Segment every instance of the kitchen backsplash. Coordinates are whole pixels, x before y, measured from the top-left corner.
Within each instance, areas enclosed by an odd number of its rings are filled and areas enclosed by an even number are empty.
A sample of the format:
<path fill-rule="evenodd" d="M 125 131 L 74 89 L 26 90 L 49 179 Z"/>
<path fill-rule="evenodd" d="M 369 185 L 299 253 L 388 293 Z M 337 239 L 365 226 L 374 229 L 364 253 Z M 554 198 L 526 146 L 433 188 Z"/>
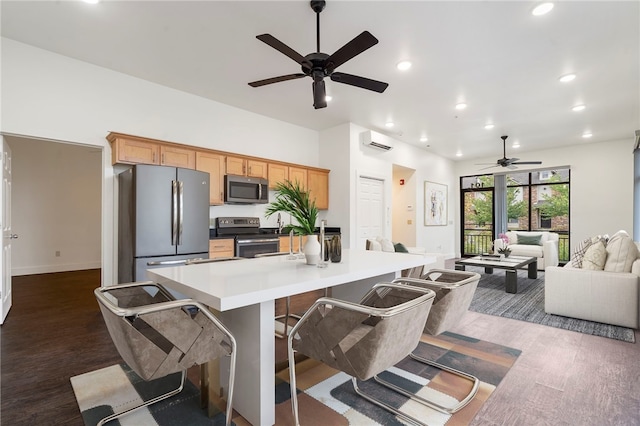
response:
<path fill-rule="evenodd" d="M 209 206 L 210 227 L 215 227 L 215 218 L 220 217 L 256 217 L 260 218 L 260 227 L 277 227 L 277 214 L 272 215 L 270 218 L 266 219 L 265 214 L 268 204 L 243 205 L 225 204 L 226 205 L 214 206 Z M 291 220 L 290 215 L 286 213 L 281 213 L 281 219 L 283 224 L 288 224 Z M 319 212 L 318 226 L 321 220 L 325 219 L 326 211 L 322 210 Z M 275 191 L 269 191 L 269 199 L 271 203 L 275 198 Z"/>

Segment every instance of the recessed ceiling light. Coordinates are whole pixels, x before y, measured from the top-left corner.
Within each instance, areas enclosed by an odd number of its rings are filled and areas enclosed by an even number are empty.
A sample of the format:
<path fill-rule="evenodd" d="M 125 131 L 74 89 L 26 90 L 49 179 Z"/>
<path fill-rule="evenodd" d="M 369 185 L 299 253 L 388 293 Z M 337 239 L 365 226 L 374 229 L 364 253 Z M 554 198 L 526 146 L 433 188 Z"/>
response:
<path fill-rule="evenodd" d="M 100 0 L 82 0 L 86 3 L 92 4 L 96 4 L 99 3 Z"/>
<path fill-rule="evenodd" d="M 591 132 L 586 132 L 582 134 L 582 137 L 585 138 L 591 138 L 593 136 Z"/>
<path fill-rule="evenodd" d="M 428 140 L 429 139 L 425 136 L 424 136 L 420 138 L 420 142 L 427 142 Z"/>
<path fill-rule="evenodd" d="M 332 96 L 328 95 L 326 95 L 325 98 L 326 101 L 329 102 L 332 100 Z"/>
<path fill-rule="evenodd" d="M 514 143 L 513 141 L 512 148 L 518 148 L 520 147 L 520 143 L 516 141 Z"/>
<path fill-rule="evenodd" d="M 571 109 L 575 112 L 578 112 L 583 110 L 587 107 L 586 106 L 581 104 L 580 105 L 576 105 Z"/>
<path fill-rule="evenodd" d="M 410 67 L 411 69 L 412 64 L 410 61 L 404 60 L 396 64 L 397 69 L 403 71 L 408 70 Z"/>
<path fill-rule="evenodd" d="M 393 122 L 389 121 L 390 122 L 386 122 L 385 125 L 385 126 L 389 128 L 394 127 L 395 124 Z"/>
<path fill-rule="evenodd" d="M 533 9 L 531 13 L 535 16 L 540 16 L 545 14 L 549 12 L 553 9 L 554 5 L 552 2 L 545 2 L 540 4 Z"/>
<path fill-rule="evenodd" d="M 464 110 L 467 106 L 467 104 L 465 103 L 458 103 L 457 105 L 456 103 L 455 109 L 460 110 Z"/>
<path fill-rule="evenodd" d="M 455 155 L 458 157 L 461 157 L 463 155 L 461 151 L 457 151 Z"/>
<path fill-rule="evenodd" d="M 561 82 L 568 82 L 572 81 L 576 78 L 576 74 L 570 73 L 572 74 L 566 74 L 560 77 L 559 80 Z"/>
<path fill-rule="evenodd" d="M 487 124 L 483 127 L 488 130 L 489 130 L 494 128 L 494 124 L 489 124 L 491 123 Z"/>

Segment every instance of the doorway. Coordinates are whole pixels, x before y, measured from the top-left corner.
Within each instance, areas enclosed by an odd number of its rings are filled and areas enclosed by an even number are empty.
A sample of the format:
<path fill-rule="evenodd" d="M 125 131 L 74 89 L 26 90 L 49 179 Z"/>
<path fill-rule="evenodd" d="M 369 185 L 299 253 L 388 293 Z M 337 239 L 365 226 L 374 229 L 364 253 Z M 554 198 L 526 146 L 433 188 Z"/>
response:
<path fill-rule="evenodd" d="M 13 242 L 11 269 L 14 276 L 88 269 L 102 268 L 102 148 L 61 142 L 14 136 L 4 136 L 4 140 L 10 144 L 13 154 L 12 212 L 13 230 L 20 237 Z"/>

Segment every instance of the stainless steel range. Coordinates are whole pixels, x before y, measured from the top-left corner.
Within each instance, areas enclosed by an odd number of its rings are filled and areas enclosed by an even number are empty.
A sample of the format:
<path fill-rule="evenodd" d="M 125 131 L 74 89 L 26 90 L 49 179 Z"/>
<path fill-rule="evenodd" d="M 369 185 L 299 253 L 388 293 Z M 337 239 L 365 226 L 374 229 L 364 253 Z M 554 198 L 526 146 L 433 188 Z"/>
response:
<path fill-rule="evenodd" d="M 260 219 L 256 217 L 218 217 L 216 220 L 216 232 L 217 236 L 233 236 L 235 240 L 234 256 L 248 258 L 253 258 L 258 254 L 279 252 L 279 239 L 278 235 L 271 232 L 267 233 L 260 229 Z"/>

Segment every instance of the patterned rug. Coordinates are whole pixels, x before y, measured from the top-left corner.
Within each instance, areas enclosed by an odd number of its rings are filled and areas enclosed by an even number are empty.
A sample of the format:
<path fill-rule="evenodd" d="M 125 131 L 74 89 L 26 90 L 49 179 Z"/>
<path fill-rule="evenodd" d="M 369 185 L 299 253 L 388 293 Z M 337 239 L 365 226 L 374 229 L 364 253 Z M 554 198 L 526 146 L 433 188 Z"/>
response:
<path fill-rule="evenodd" d="M 537 279 L 528 279 L 526 270 L 518 271 L 518 294 L 505 293 L 505 271 L 494 269 L 494 274 L 485 274 L 483 268 L 466 266 L 466 270 L 480 273 L 481 277 L 476 292 L 469 309 L 476 312 L 540 324 L 553 327 L 635 343 L 634 331 L 629 328 L 561 316 L 546 313 L 544 309 L 544 272 L 539 270 Z"/>
<path fill-rule="evenodd" d="M 468 405 L 453 416 L 443 414 L 412 402 L 406 398 L 371 381 L 360 383 L 363 389 L 403 410 L 407 410 L 430 425 L 468 424 L 516 361 L 521 351 L 453 333 L 444 333 L 436 337 L 424 335 L 415 353 L 430 359 L 477 376 L 481 381 L 478 393 Z M 306 359 L 297 366 L 297 381 L 299 392 L 299 409 L 301 425 L 404 425 L 396 417 L 355 395 L 348 376 L 315 361 Z M 70 378 L 85 425 L 95 426 L 98 420 L 129 403 L 160 393 L 159 387 L 174 388 L 179 381 L 179 374 L 158 380 L 154 387 L 142 380 L 124 365 L 113 366 Z M 205 411 L 199 407 L 199 391 L 188 380 L 184 391 L 177 396 L 120 419 L 120 425 L 224 425 L 224 414 L 220 413 L 212 419 L 207 418 Z M 406 387 L 414 392 L 436 398 L 442 402 L 451 403 L 461 399 L 471 387 L 468 381 L 407 358 L 384 375 L 386 379 Z M 275 394 L 276 404 L 276 425 L 293 425 L 287 369 L 277 374 Z M 235 424 L 244 425 L 248 423 L 236 414 L 233 418 Z"/>

